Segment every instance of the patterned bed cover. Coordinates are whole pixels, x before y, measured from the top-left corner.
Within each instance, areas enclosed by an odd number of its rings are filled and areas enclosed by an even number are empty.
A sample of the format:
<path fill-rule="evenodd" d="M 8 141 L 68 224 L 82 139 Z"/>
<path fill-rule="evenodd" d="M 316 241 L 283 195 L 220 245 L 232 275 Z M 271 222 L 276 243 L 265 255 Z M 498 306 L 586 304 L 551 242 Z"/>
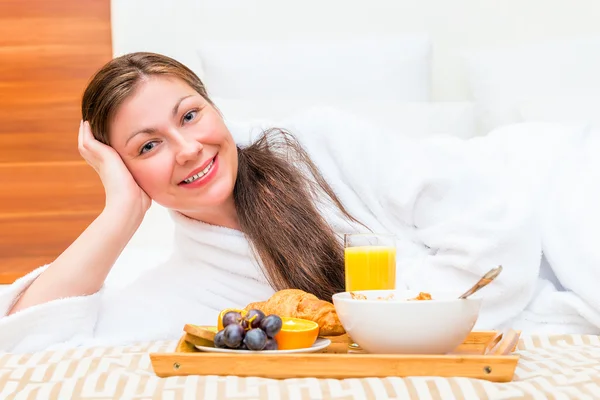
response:
<path fill-rule="evenodd" d="M 239 400 L 252 399 L 407 399 L 411 398 L 446 399 L 600 399 L 600 337 L 587 335 L 563 335 L 523 337 L 517 349 L 521 357 L 513 382 L 498 383 L 462 378 L 418 377 L 396 378 L 398 377 L 335 380 L 325 379 L 299 379 L 277 380 L 258 378 L 199 376 L 159 378 L 153 373 L 148 352 L 171 352 L 175 347 L 177 342 L 156 342 L 124 347 L 102 347 L 61 351 L 48 351 L 30 354 L 0 354 L 0 399 L 96 399 L 235 399 Z"/>

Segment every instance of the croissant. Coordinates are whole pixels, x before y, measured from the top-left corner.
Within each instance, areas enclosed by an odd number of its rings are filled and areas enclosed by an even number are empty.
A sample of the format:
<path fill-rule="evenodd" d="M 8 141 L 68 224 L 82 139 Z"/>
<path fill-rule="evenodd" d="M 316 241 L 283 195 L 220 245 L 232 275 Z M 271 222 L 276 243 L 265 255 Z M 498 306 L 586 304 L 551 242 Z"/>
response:
<path fill-rule="evenodd" d="M 341 335 L 346 332 L 340 322 L 333 304 L 319 299 L 314 295 L 298 289 L 286 289 L 276 292 L 266 301 L 251 303 L 246 306 L 245 310 L 257 309 L 267 314 L 275 314 L 280 316 L 305 319 L 313 321 L 319 324 L 319 335 L 324 336 L 332 336 Z"/>

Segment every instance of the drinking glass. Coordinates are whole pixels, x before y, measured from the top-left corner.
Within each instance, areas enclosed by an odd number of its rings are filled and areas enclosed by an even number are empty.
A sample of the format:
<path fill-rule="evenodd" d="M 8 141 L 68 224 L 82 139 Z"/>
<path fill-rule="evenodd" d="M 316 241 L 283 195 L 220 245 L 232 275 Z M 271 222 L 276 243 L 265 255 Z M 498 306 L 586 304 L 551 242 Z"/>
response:
<path fill-rule="evenodd" d="M 391 234 L 369 233 L 360 233 L 356 234 L 344 234 L 345 263 L 345 291 L 376 290 L 392 290 L 396 288 L 396 237 Z M 349 337 L 349 349 L 358 350 L 361 348 Z"/>

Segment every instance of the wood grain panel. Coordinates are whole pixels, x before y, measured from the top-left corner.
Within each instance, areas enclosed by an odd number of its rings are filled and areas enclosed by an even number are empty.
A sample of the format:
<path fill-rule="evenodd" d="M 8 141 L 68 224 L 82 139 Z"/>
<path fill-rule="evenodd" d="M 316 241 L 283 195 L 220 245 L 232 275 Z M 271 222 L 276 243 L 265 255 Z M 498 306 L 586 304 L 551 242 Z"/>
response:
<path fill-rule="evenodd" d="M 68 79 L 66 80 L 18 81 L 0 82 L 0 122 L 0 141 L 2 145 L 0 155 L 0 162 L 27 161 L 48 161 L 57 159 L 55 155 L 47 154 L 38 159 L 39 153 L 33 154 L 26 152 L 18 155 L 24 157 L 15 159 L 14 153 L 15 147 L 22 148 L 18 143 L 26 143 L 33 147 L 41 145 L 39 141 L 44 134 L 48 134 L 43 140 L 53 148 L 71 146 L 67 160 L 79 160 L 76 144 L 77 131 L 81 117 L 80 101 L 87 82 L 80 79 Z M 31 141 L 26 137 L 19 134 L 37 134 L 31 137 Z M 12 138 L 4 137 L 11 134 Z"/>
<path fill-rule="evenodd" d="M 4 0 L 0 0 L 0 16 L 4 19 L 40 17 L 50 20 L 57 18 L 72 17 L 84 19 L 100 19 L 110 26 L 110 2 L 106 0 Z"/>
<path fill-rule="evenodd" d="M 6 133 L 0 134 L 0 167 L 4 163 L 52 162 L 77 161 L 82 160 L 77 148 L 77 127 L 73 127 L 73 120 L 65 122 L 70 127 L 61 131 L 44 131 L 32 133 L 28 132 Z"/>
<path fill-rule="evenodd" d="M 40 266 L 51 262 L 75 240 L 96 217 L 99 213 L 93 212 L 76 213 L 70 212 L 45 215 L 36 215 L 24 216 L 18 215 L 13 218 L 0 218 L 0 250 L 1 258 L 0 283 L 10 283 L 34 269 Z"/>
<path fill-rule="evenodd" d="M 85 89 L 85 82 L 80 79 L 49 80 L 42 80 L 32 77 L 32 79 L 27 81 L 0 81 L 0 107 L 35 106 L 59 104 L 66 102 L 72 106 L 78 105 Z"/>
<path fill-rule="evenodd" d="M 78 236 L 101 210 L 104 204 L 104 191 L 95 171 L 82 160 L 77 151 L 77 129 L 81 117 L 80 104 L 82 93 L 92 74 L 111 58 L 110 0 L 0 0 L 0 283 L 9 283 L 40 265 L 52 261 Z"/>
<path fill-rule="evenodd" d="M 37 18 L 4 19 L 0 18 L 0 46 L 20 46 L 43 45 L 51 45 L 59 43 L 65 45 L 69 45 L 88 46 L 91 40 L 110 36 L 110 27 L 106 25 L 102 19 L 83 19 L 79 17 L 59 18 L 51 19 L 38 17 Z"/>
<path fill-rule="evenodd" d="M 86 81 L 90 78 L 94 71 L 99 68 L 107 61 L 105 48 L 91 46 L 51 45 L 47 46 L 39 45 L 15 46 L 0 47 L 0 76 L 2 80 L 17 81 L 30 81 L 34 76 L 36 80 L 60 80 L 72 78 L 76 78 Z"/>
<path fill-rule="evenodd" d="M 71 102 L 65 102 L 45 107 L 26 107 L 20 106 L 0 108 L 0 135 L 5 133 L 24 132 L 34 133 L 49 132 L 63 132 L 68 135 L 77 134 L 81 115 L 79 104 Z"/>
<path fill-rule="evenodd" d="M 48 163 L 0 164 L 0 186 L 3 190 L 0 194 L 0 217 L 16 214 L 24 215 L 42 213 L 67 211 L 71 212 L 94 211 L 101 209 L 104 204 L 104 191 L 98 176 L 94 170 L 84 162 L 65 163 Z"/>

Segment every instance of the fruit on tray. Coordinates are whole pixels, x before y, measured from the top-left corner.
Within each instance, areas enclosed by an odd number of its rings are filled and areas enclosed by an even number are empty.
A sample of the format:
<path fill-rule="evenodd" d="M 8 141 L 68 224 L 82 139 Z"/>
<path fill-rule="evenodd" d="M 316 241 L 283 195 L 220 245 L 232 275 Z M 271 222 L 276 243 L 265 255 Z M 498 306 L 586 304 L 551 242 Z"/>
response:
<path fill-rule="evenodd" d="M 184 329 L 188 334 L 187 341 L 193 344 L 221 348 L 255 351 L 266 350 L 289 350 L 307 348 L 313 345 L 319 334 L 319 325 L 313 321 L 289 317 L 281 317 L 275 314 L 265 315 L 262 311 L 254 309 L 247 310 L 226 309 L 220 312 L 218 326 L 209 327 L 188 324 Z"/>
<path fill-rule="evenodd" d="M 240 309 L 228 308 L 221 311 L 218 317 L 217 326 L 217 330 L 219 331 L 223 330 L 225 326 L 229 324 L 237 321 L 242 319 L 247 313 L 247 311 Z"/>
<path fill-rule="evenodd" d="M 290 318 L 297 318 L 312 321 L 317 323 L 319 327 L 318 335 L 325 336 L 330 336 L 343 335 L 345 331 L 337 315 L 334 305 L 329 302 L 321 300 L 312 294 L 296 289 L 287 289 L 278 291 L 265 301 L 252 303 L 246 306 L 245 310 L 237 312 L 247 312 L 252 309 L 259 310 L 266 314 L 272 314 Z"/>
<path fill-rule="evenodd" d="M 279 350 L 288 350 L 312 347 L 319 334 L 319 326 L 316 322 L 297 318 L 284 317 L 282 320 L 283 324 L 281 329 L 275 337 Z"/>
<path fill-rule="evenodd" d="M 220 313 L 217 328 L 218 330 L 214 337 L 214 347 L 223 348 L 249 350 L 277 350 L 279 347 L 275 338 L 282 328 L 283 322 L 281 318 L 277 315 L 265 315 L 262 311 L 253 309 L 247 311 L 243 310 L 225 309 Z"/>

